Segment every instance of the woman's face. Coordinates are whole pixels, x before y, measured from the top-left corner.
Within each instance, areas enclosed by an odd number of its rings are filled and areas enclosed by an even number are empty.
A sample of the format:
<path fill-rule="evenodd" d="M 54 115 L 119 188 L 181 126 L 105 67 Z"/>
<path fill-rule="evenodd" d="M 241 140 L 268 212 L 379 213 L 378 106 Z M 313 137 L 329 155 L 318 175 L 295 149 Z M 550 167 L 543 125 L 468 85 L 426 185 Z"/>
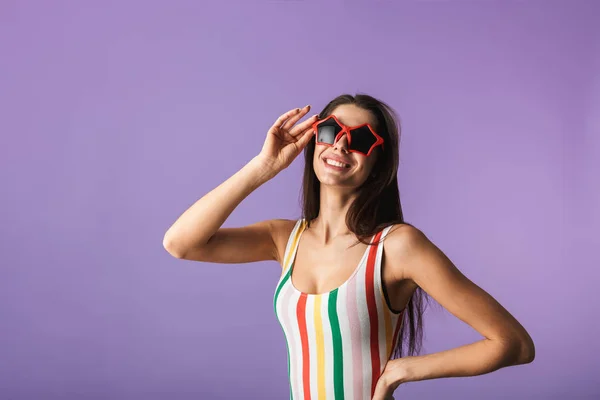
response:
<path fill-rule="evenodd" d="M 359 187 L 365 180 L 369 179 L 370 174 L 379 152 L 380 147 L 377 148 L 368 156 L 355 152 L 348 151 L 347 134 L 344 133 L 333 146 L 328 146 L 320 144 L 315 144 L 315 151 L 313 161 L 313 166 L 315 173 L 321 184 L 348 187 Z M 343 124 L 349 126 L 355 126 L 368 123 L 375 127 L 375 119 L 370 111 L 360 108 L 352 104 L 345 104 L 337 107 L 331 112 Z M 329 158 L 334 158 L 342 160 L 348 166 L 343 168 L 328 165 L 326 161 Z"/>

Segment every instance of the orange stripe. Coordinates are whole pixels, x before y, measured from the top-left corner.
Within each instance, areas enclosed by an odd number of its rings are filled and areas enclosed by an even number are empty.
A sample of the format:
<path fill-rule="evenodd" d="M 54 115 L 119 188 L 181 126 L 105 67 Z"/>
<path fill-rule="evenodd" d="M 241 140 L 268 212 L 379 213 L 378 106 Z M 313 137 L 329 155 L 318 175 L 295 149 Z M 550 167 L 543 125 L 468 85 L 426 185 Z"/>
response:
<path fill-rule="evenodd" d="M 392 324 L 390 312 L 387 307 L 387 304 L 383 292 L 382 288 L 380 287 L 381 300 L 383 305 L 384 313 L 385 330 L 386 342 L 386 352 L 388 360 L 391 353 L 391 343 L 393 339 L 392 334 Z M 383 286 L 383 279 L 381 279 L 381 286 Z"/>
<path fill-rule="evenodd" d="M 383 289 L 384 284 L 383 279 L 383 247 L 380 251 L 381 255 L 380 266 L 380 275 L 379 279 L 380 283 L 380 293 L 381 299 L 383 306 L 384 312 L 384 316 L 386 344 L 386 348 L 387 360 L 390 357 L 392 348 L 391 345 L 393 340 L 392 331 L 392 326 L 391 313 L 386 301 Z"/>
<path fill-rule="evenodd" d="M 299 326 L 302 349 L 302 354 L 303 366 L 302 371 L 303 379 L 302 377 L 304 392 L 304 400 L 310 400 L 310 379 L 309 370 L 310 364 L 308 342 L 306 321 L 305 318 L 305 314 L 307 298 L 306 294 L 302 293 L 300 296 L 297 307 L 297 317 Z"/>
<path fill-rule="evenodd" d="M 377 251 L 379 244 L 375 246 L 371 246 L 368 258 L 366 277 L 365 281 L 366 287 L 367 306 L 370 322 L 370 344 L 372 377 L 371 386 L 371 397 L 374 395 L 375 388 L 380 372 L 380 361 L 378 343 L 378 324 L 376 302 L 374 291 L 374 270 Z M 375 236 L 375 240 L 378 240 L 381 235 L 381 231 Z"/>
<path fill-rule="evenodd" d="M 398 337 L 398 333 L 400 329 L 401 326 L 404 313 L 405 310 L 404 310 L 402 311 L 401 311 L 397 318 L 396 325 L 393 337 L 392 350 L 395 348 Z"/>

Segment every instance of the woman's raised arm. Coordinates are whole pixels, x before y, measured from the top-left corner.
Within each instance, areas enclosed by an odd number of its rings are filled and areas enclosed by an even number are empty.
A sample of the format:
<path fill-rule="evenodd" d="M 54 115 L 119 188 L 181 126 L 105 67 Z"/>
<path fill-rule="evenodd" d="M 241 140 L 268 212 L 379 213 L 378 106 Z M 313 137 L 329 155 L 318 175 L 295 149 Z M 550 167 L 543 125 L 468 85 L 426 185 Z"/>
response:
<path fill-rule="evenodd" d="M 163 246 L 174 257 L 184 259 L 220 263 L 240 263 L 267 260 L 279 260 L 279 253 L 277 245 L 280 229 L 290 224 L 285 220 L 265 220 L 247 226 L 236 228 L 220 228 L 237 206 L 251 193 L 291 164 L 313 136 L 311 124 L 315 121 L 314 116 L 295 126 L 296 122 L 309 111 L 310 106 L 301 109 L 291 110 L 280 116 L 269 130 L 263 148 L 260 153 L 232 176 L 198 200 L 182 214 L 166 232 L 163 239 Z"/>

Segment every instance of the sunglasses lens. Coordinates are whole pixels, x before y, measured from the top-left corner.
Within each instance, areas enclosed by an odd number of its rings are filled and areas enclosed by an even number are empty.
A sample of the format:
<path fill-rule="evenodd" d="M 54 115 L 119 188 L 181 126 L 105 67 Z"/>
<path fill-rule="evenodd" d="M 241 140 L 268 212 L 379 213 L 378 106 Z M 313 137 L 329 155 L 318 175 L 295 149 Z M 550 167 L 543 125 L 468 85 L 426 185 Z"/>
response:
<path fill-rule="evenodd" d="M 351 131 L 352 138 L 350 148 L 357 151 L 367 154 L 376 141 L 376 138 L 366 125 L 365 127 L 358 128 Z"/>
<path fill-rule="evenodd" d="M 329 144 L 333 144 L 337 135 L 341 131 L 341 127 L 332 119 L 323 122 L 317 126 L 317 141 L 323 143 Z"/>

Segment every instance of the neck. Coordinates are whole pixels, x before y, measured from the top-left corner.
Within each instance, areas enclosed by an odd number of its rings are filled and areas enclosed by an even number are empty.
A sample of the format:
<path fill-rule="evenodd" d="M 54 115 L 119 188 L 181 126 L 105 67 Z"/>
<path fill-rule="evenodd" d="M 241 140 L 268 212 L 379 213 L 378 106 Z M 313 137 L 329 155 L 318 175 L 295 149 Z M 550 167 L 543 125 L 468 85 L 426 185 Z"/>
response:
<path fill-rule="evenodd" d="M 320 197 L 320 207 L 319 214 L 311 223 L 311 229 L 314 229 L 315 236 L 318 237 L 320 242 L 325 245 L 337 237 L 354 235 L 348 228 L 346 224 L 346 215 L 351 205 L 357 196 L 357 193 L 346 188 L 334 187 L 321 184 Z"/>

